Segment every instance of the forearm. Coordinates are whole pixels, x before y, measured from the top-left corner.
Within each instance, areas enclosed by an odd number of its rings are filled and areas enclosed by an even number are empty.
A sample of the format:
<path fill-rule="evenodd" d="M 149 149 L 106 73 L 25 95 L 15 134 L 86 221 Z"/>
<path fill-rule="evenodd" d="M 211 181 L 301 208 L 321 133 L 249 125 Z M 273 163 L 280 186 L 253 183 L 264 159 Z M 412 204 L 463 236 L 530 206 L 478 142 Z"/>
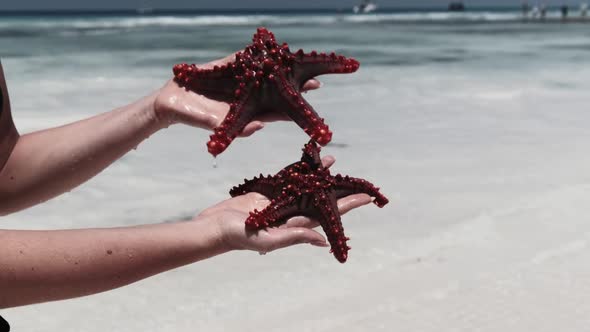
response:
<path fill-rule="evenodd" d="M 98 293 L 123 286 L 159 273 L 217 255 L 228 251 L 222 240 L 216 223 L 210 219 L 196 221 L 123 228 L 51 231 L 0 231 L 0 308 L 10 307 L 77 297 Z"/>
<path fill-rule="evenodd" d="M 71 189 L 90 179 L 163 126 L 153 112 L 153 97 L 147 97 L 135 103 L 82 121 L 60 127 L 41 131 L 21 136 L 17 141 L 4 168 L 0 171 L 0 215 L 15 212 L 47 200 Z"/>

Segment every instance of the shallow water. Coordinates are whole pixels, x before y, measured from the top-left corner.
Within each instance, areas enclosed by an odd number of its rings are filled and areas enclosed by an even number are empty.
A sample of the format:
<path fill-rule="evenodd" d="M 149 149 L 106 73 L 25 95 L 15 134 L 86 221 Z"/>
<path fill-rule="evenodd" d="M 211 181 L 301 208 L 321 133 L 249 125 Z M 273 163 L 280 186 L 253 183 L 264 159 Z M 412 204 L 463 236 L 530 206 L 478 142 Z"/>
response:
<path fill-rule="evenodd" d="M 256 253 L 234 253 L 157 276 L 126 288 L 87 298 L 2 311 L 16 331 L 183 331 L 202 330 L 337 331 L 398 330 L 577 331 L 588 326 L 589 278 L 586 249 L 590 242 L 587 206 L 590 202 L 590 178 L 588 92 L 590 88 L 590 25 L 521 23 L 516 12 L 485 12 L 457 16 L 444 13 L 391 13 L 374 16 L 318 15 L 247 15 L 159 17 L 46 17 L 0 18 L 0 55 L 8 80 L 15 120 L 22 133 L 69 122 L 128 103 L 162 85 L 171 75 L 171 66 L 178 61 L 203 62 L 242 48 L 258 25 L 266 25 L 293 48 L 335 51 L 359 59 L 362 69 L 354 75 L 321 77 L 325 86 L 306 96 L 334 131 L 334 144 L 324 149 L 338 158 L 335 171 L 369 179 L 379 185 L 392 201 L 384 210 L 369 206 L 344 217 L 353 248 L 348 264 L 340 265 L 323 249 L 300 247 L 260 256 Z M 228 196 L 227 191 L 245 177 L 274 172 L 297 158 L 306 137 L 293 123 L 271 124 L 252 138 L 236 140 L 214 168 L 205 147 L 208 132 L 179 126 L 158 133 L 84 186 L 40 206 L 2 219 L 3 227 L 33 229 L 102 227 L 143 224 L 187 218 Z"/>

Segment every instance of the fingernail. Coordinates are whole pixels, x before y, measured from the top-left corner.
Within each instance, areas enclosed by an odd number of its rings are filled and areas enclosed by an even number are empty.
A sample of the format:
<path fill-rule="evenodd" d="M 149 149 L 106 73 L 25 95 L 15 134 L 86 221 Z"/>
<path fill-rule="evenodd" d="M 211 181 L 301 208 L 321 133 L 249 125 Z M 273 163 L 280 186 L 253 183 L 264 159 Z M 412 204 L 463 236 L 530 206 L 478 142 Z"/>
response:
<path fill-rule="evenodd" d="M 311 245 L 319 247 L 328 247 L 329 245 L 324 241 L 313 241 L 309 243 L 311 244 Z"/>

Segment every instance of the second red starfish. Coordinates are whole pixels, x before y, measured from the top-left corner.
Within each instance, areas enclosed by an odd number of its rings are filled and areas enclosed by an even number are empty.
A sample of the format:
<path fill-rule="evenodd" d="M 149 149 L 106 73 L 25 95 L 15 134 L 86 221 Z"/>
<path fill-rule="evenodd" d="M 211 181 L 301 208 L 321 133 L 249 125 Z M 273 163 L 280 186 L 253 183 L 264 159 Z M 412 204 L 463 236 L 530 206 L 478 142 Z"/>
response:
<path fill-rule="evenodd" d="M 263 194 L 271 200 L 271 204 L 261 211 L 253 211 L 245 222 L 247 227 L 257 230 L 272 226 L 276 226 L 293 216 L 302 215 L 316 219 L 325 231 L 331 246 L 332 253 L 342 263 L 346 262 L 349 248 L 347 244 L 348 238 L 345 236 L 337 203 L 337 199 L 358 193 L 365 193 L 374 198 L 374 204 L 383 208 L 389 201 L 373 184 L 363 179 L 339 175 L 331 175 L 330 170 L 322 165 L 319 148 L 313 140 L 304 146 L 303 153 L 301 160 L 288 166 L 275 175 L 266 177 L 262 176 L 245 181 L 242 185 L 235 187 L 230 191 L 230 195 L 234 197 L 251 192 L 257 192 Z"/>
<path fill-rule="evenodd" d="M 333 73 L 353 73 L 359 68 L 359 61 L 334 54 L 317 53 L 316 50 L 306 54 L 301 49 L 293 54 L 286 43 L 279 45 L 272 32 L 264 28 L 259 28 L 253 38 L 253 43 L 235 55 L 235 62 L 222 66 L 217 66 L 212 69 L 199 69 L 196 65 L 181 64 L 175 65 L 173 69 L 176 81 L 182 86 L 213 99 L 230 103 L 230 109 L 220 126 L 216 127 L 207 145 L 209 152 L 215 156 L 225 151 L 234 139 L 255 116 L 270 112 L 284 112 L 295 122 L 314 140 L 322 145 L 328 144 L 332 137 L 332 132 L 311 106 L 301 95 L 303 84 L 310 79 L 319 75 Z"/>

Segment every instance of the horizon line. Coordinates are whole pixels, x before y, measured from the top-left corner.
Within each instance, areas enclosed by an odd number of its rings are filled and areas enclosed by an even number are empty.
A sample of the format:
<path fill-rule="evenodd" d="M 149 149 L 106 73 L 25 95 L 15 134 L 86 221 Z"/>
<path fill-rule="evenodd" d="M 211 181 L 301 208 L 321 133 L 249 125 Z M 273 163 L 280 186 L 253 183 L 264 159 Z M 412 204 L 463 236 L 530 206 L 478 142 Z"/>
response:
<path fill-rule="evenodd" d="M 171 13 L 172 14 L 185 13 L 189 14 L 202 13 L 274 13 L 297 12 L 301 13 L 330 12 L 342 13 L 351 10 L 350 8 L 336 7 L 312 8 L 314 9 L 300 8 L 231 8 L 226 9 L 220 8 L 155 8 L 147 7 L 145 8 L 129 8 L 109 9 L 105 8 L 85 9 L 68 8 L 50 9 L 46 8 L 36 9 L 0 9 L 0 15 L 5 14 L 30 14 L 116 14 L 129 13 L 148 16 L 150 15 Z M 421 6 L 419 7 L 383 7 L 370 14 L 378 14 L 381 12 L 414 12 L 437 11 L 448 11 L 448 6 Z M 476 11 L 487 10 L 516 10 L 521 8 L 517 6 L 471 6 L 466 8 L 466 12 L 472 10 Z M 548 8 L 556 8 L 559 6 L 548 6 Z"/>

